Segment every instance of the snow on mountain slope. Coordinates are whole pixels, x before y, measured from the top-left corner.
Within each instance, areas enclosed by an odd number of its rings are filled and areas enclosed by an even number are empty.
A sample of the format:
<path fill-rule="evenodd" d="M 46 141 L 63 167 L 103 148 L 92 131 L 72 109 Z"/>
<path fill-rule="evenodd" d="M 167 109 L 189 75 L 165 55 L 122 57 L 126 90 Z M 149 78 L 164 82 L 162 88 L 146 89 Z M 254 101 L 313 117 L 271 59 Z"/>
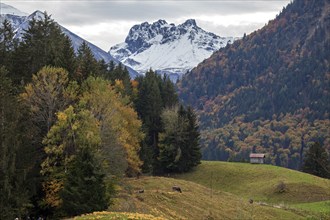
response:
<path fill-rule="evenodd" d="M 69 37 L 71 41 L 75 51 L 77 51 L 80 46 L 84 41 L 87 42 L 88 45 L 93 53 L 94 57 L 98 60 L 99 60 L 103 59 L 106 62 L 113 61 L 116 63 L 118 63 L 119 62 L 107 53 L 98 47 L 91 43 L 83 39 L 62 26 L 60 26 L 61 29 L 63 33 Z"/>
<path fill-rule="evenodd" d="M 44 17 L 44 13 L 40 11 L 36 11 L 30 15 L 26 16 L 21 16 L 9 14 L 3 14 L 3 12 L 7 12 L 9 10 L 1 11 L 0 17 L 1 25 L 4 19 L 6 19 L 11 22 L 15 34 L 14 38 L 19 39 L 19 41 L 23 41 L 22 37 L 25 31 L 29 28 L 29 23 L 33 18 L 37 20 L 42 20 Z M 87 41 L 70 31 L 64 27 L 58 24 L 61 29 L 65 35 L 69 37 L 72 43 L 75 53 L 84 40 L 87 43 L 96 59 L 99 60 L 103 59 L 105 62 L 114 61 L 117 65 L 119 61 L 111 56 L 111 55 L 93 44 Z M 131 77 L 134 78 L 139 75 L 137 72 L 129 67 L 127 67 Z M 2 3 L 1 2 L 1 6 L 6 6 L 6 8 L 14 8 L 10 6 Z M 25 14 L 27 13 L 20 12 L 16 9 L 16 14 Z"/>
<path fill-rule="evenodd" d="M 3 4 L 5 3 L 0 3 L 0 27 L 1 25 L 5 19 L 9 20 L 10 21 L 13 28 L 15 30 L 18 28 L 21 23 L 23 23 L 26 18 L 26 16 L 29 14 L 20 11 L 17 9 L 9 5 Z"/>
<path fill-rule="evenodd" d="M 131 67 L 141 74 L 144 74 L 147 70 L 151 68 L 159 73 L 167 73 L 173 81 L 180 77 L 185 73 L 210 56 L 215 51 L 236 40 L 232 37 L 223 38 L 204 30 L 197 26 L 196 20 L 190 19 L 185 22 L 177 26 L 173 24 L 169 24 L 164 20 L 159 20 L 151 24 L 145 22 L 139 25 L 135 25 L 131 28 L 127 37 L 124 42 L 111 47 L 109 53 L 124 64 Z"/>
<path fill-rule="evenodd" d="M 14 30 L 14 34 L 15 34 L 14 38 L 20 40 L 18 41 L 22 41 L 22 38 L 25 32 L 29 27 L 29 23 L 33 18 L 37 20 L 40 20 L 44 18 L 44 13 L 43 13 L 40 11 L 35 11 L 35 12 L 28 16 L 26 16 L 20 17 L 21 23 L 20 23 L 13 25 L 13 23 L 9 16 L 5 14 L 4 18 L 11 22 L 12 26 Z"/>
<path fill-rule="evenodd" d="M 0 14 L 6 14 L 20 16 L 27 16 L 28 14 L 24 12 L 22 12 L 19 10 L 9 5 L 2 3 L 0 3 Z"/>

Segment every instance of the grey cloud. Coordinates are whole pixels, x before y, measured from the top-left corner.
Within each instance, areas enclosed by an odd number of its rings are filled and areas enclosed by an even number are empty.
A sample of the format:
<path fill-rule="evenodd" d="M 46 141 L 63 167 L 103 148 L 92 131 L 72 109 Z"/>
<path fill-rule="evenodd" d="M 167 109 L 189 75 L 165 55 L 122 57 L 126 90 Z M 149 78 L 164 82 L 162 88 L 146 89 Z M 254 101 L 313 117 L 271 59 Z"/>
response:
<path fill-rule="evenodd" d="M 30 14 L 33 9 L 45 10 L 61 23 L 69 25 L 82 25 L 87 24 L 91 25 L 96 23 L 105 22 L 114 22 L 118 20 L 138 21 L 152 21 L 160 19 L 175 19 L 182 16 L 194 18 L 196 14 L 218 15 L 241 14 L 260 12 L 279 11 L 291 0 L 258 0 L 251 1 L 249 0 L 236 0 L 232 1 L 226 0 L 216 0 L 194 1 L 188 0 L 166 1 L 147 0 L 137 1 L 117 1 L 111 0 L 95 1 L 61 0 L 63 1 L 47 0 L 37 0 L 33 1 L 29 0 L 14 0 L 10 1 L 3 1 L 6 3 L 16 5 L 23 11 L 25 7 Z"/>
<path fill-rule="evenodd" d="M 245 25 L 244 26 L 234 25 L 222 26 L 224 25 L 217 25 L 217 26 L 210 24 L 206 22 L 200 22 L 200 25 L 204 27 L 202 28 L 210 32 L 212 32 L 222 37 L 243 37 L 244 33 L 247 34 L 249 34 L 263 27 L 266 24 L 261 23 L 257 23 Z"/>
<path fill-rule="evenodd" d="M 0 1 L 13 6 L 24 12 L 31 13 L 35 10 L 47 11 L 57 22 L 66 27 L 70 27 L 77 26 L 81 27 L 88 26 L 87 35 L 94 31 L 89 27 L 101 23 L 120 23 L 120 21 L 134 22 L 138 23 L 146 21 L 153 22 L 159 19 L 164 19 L 170 22 L 181 20 L 183 18 L 195 18 L 201 15 L 211 16 L 218 15 L 224 16 L 229 15 L 238 15 L 261 12 L 279 12 L 282 8 L 288 4 L 291 0 L 207 0 L 203 1 L 193 0 L 147 0 L 137 1 L 101 0 L 85 0 L 81 1 L 77 0 L 2 0 Z M 262 27 L 268 21 L 260 21 L 261 23 L 246 24 L 239 26 L 228 25 L 224 26 L 220 25 L 216 26 L 209 22 L 197 21 L 198 25 L 202 28 L 215 33 L 221 36 L 241 36 L 245 33 L 249 33 L 258 28 Z M 89 35 L 89 40 L 104 49 L 110 45 L 106 45 L 107 38 L 112 38 L 109 42 L 118 42 L 119 36 L 114 30 L 107 30 L 99 36 Z M 126 27 L 128 32 L 130 27 Z"/>
<path fill-rule="evenodd" d="M 158 20 L 159 18 L 166 19 L 174 19 L 181 16 L 189 17 L 193 18 L 196 13 L 203 14 L 226 15 L 259 12 L 265 12 L 279 10 L 289 2 L 289 0 L 273 1 L 212 1 L 185 1 L 179 1 L 50 1 L 52 5 L 56 4 L 56 12 L 52 12 L 52 8 L 49 8 L 49 13 L 53 15 L 57 20 L 65 22 L 69 25 L 78 24 L 90 24 L 102 22 L 113 22 L 117 20 L 131 20 L 149 21 Z"/>

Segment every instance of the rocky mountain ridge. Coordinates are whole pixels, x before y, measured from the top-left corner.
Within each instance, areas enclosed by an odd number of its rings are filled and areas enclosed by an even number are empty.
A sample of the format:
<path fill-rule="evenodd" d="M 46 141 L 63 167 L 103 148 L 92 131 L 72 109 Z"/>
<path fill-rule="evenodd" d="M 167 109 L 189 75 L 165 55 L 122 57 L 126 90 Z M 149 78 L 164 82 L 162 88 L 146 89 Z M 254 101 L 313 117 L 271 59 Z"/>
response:
<path fill-rule="evenodd" d="M 210 56 L 214 52 L 237 39 L 232 37 L 220 37 L 212 33 L 206 31 L 198 27 L 194 19 L 188 19 L 183 23 L 176 26 L 175 24 L 169 24 L 164 20 L 161 19 L 152 23 L 145 22 L 134 26 L 130 29 L 129 33 L 124 42 L 111 47 L 109 53 L 114 57 L 126 65 L 131 67 L 141 74 L 144 74 L 147 70 L 151 68 L 159 73 L 165 73 L 175 80 L 179 78 L 188 71 L 189 71 L 199 63 Z"/>

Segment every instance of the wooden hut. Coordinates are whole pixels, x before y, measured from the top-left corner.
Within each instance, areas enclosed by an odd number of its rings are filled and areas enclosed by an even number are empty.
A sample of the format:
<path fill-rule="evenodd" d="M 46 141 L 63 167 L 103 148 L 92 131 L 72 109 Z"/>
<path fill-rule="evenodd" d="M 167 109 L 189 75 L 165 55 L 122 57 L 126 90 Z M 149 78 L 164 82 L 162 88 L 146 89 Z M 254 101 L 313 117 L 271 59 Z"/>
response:
<path fill-rule="evenodd" d="M 250 156 L 250 163 L 255 164 L 263 164 L 264 162 L 265 154 L 257 153 L 251 153 Z"/>

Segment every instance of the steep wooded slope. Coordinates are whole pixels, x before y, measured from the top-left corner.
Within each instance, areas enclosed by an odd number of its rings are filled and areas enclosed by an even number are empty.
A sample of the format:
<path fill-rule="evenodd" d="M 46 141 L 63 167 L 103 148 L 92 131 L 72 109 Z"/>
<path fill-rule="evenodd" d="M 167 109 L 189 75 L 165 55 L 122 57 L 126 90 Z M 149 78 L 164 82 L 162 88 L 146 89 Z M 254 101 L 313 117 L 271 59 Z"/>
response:
<path fill-rule="evenodd" d="M 250 151 L 255 151 L 269 153 L 268 162 L 279 165 L 298 168 L 301 161 L 304 148 L 309 142 L 318 141 L 329 147 L 330 71 L 329 63 L 330 57 L 330 34 L 329 30 L 330 22 L 330 5 L 328 1 L 322 0 L 296 0 L 289 4 L 275 19 L 271 21 L 263 28 L 221 49 L 199 65 L 186 75 L 178 85 L 180 96 L 187 104 L 192 104 L 199 112 L 201 127 L 204 132 L 204 159 L 221 159 L 246 160 Z"/>

